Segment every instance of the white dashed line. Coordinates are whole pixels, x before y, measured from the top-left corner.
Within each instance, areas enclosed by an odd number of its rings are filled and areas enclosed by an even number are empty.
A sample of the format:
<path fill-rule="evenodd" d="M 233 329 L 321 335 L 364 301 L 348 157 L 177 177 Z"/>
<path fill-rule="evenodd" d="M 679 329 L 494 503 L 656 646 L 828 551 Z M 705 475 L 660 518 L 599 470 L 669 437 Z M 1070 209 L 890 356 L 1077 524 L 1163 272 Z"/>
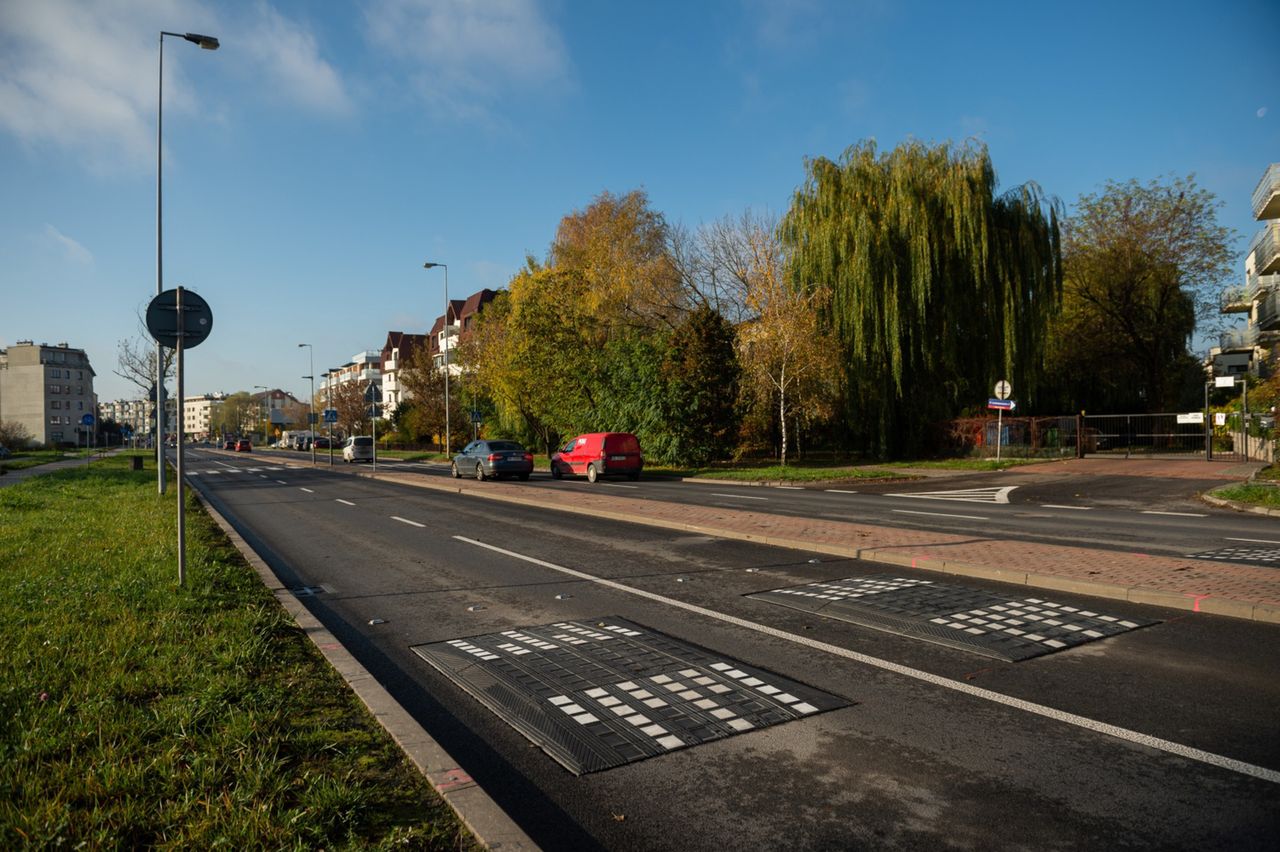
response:
<path fill-rule="evenodd" d="M 282 480 L 275 480 L 278 484 L 285 485 L 288 483 Z"/>
<path fill-rule="evenodd" d="M 828 493 L 851 494 L 857 494 L 858 492 L 853 490 L 833 489 L 824 489 Z"/>
<path fill-rule="evenodd" d="M 420 528 L 425 528 L 425 524 L 420 523 L 397 516 L 391 516 L 392 519 L 405 524 Z"/>
<path fill-rule="evenodd" d="M 891 510 L 896 513 L 900 513 L 960 519 L 983 520 L 989 520 L 989 517 L 941 513 L 898 509 Z"/>
<path fill-rule="evenodd" d="M 1071 510 L 1090 511 L 1094 507 L 1086 506 L 1075 506 L 1055 504 L 1042 504 L 1042 508 L 1059 509 Z"/>
<path fill-rule="evenodd" d="M 315 493 L 312 489 L 301 487 L 300 490 L 304 492 L 311 493 Z"/>
<path fill-rule="evenodd" d="M 784 490 L 804 490 L 804 488 L 800 486 L 789 486 L 781 485 L 777 488 Z"/>
<path fill-rule="evenodd" d="M 1208 515 L 1203 513 L 1192 513 L 1172 512 L 1152 510 L 1145 510 L 1141 513 L 1145 514 L 1180 517 L 1196 517 L 1200 518 L 1204 517 L 1208 517 Z"/>
<path fill-rule="evenodd" d="M 355 506 L 355 503 L 339 498 L 335 501 L 346 505 L 351 506 Z"/>
<path fill-rule="evenodd" d="M 933 685 L 1105 735 L 1280 785 L 1280 771 L 1267 768 L 1057 709 L 923 671 L 730 615 L 582 572 L 455 534 L 454 539 L 577 578 L 760 633 Z"/>
<path fill-rule="evenodd" d="M 761 500 L 766 501 L 770 498 L 743 495 L 720 493 L 711 492 L 711 496 L 719 496 L 734 499 Z"/>
<path fill-rule="evenodd" d="M 607 482 L 602 484 L 610 487 L 631 489 L 635 489 L 640 486 L 629 485 L 617 483 L 609 483 Z"/>

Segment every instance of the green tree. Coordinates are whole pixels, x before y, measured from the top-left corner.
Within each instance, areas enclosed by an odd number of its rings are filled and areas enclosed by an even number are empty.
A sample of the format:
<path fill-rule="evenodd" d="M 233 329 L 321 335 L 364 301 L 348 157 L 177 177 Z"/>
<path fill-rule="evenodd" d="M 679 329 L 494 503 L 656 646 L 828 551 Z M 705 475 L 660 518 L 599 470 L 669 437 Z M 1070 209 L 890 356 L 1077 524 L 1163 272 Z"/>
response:
<path fill-rule="evenodd" d="M 215 409 L 211 415 L 211 429 L 224 435 L 243 435 L 253 430 L 256 424 L 260 424 L 260 416 L 261 404 L 247 392 L 241 391 L 229 395 Z"/>
<path fill-rule="evenodd" d="M 740 369 L 737 358 L 735 330 L 721 314 L 704 304 L 690 313 L 670 337 L 662 365 L 664 424 L 672 443 L 670 454 L 674 460 L 697 465 L 725 456 L 734 448 L 740 420 L 737 406 Z"/>
<path fill-rule="evenodd" d="M 913 453 L 923 449 L 931 425 L 984 398 L 995 379 L 1011 379 L 1025 401 L 1034 397 L 1048 320 L 1057 306 L 1061 283 L 1058 207 L 1030 183 L 996 196 L 996 174 L 984 145 L 930 146 L 911 141 L 882 156 L 872 141 L 849 147 L 838 163 L 821 157 L 806 163 L 806 182 L 797 192 L 780 228 L 794 281 L 806 290 L 830 287 L 830 306 L 823 314 L 843 346 L 850 438 L 864 449 L 879 454 Z"/>
<path fill-rule="evenodd" d="M 1217 295 L 1232 272 L 1228 229 L 1217 225 L 1218 200 L 1189 176 L 1141 184 L 1108 182 L 1098 194 L 1082 195 L 1064 229 L 1063 257 L 1065 277 L 1062 313 L 1053 324 L 1046 366 L 1060 408 L 1099 411 L 1167 411 L 1183 407 L 1188 375 L 1196 369 L 1187 349 L 1198 322 L 1211 321 L 1217 314 Z"/>

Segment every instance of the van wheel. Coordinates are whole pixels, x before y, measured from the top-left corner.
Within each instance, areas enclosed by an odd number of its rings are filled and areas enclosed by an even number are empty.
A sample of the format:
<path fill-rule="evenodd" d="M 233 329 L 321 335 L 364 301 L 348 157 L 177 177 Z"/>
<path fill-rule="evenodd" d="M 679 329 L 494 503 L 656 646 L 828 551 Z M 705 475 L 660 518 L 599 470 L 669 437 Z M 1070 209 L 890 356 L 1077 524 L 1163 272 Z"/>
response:
<path fill-rule="evenodd" d="M 587 472 L 587 478 L 590 483 L 595 483 L 599 476 L 596 466 L 593 463 L 588 465 Z"/>
<path fill-rule="evenodd" d="M 451 473 L 452 477 L 456 479 L 462 477 L 457 467 L 456 462 L 451 462 Z"/>
<path fill-rule="evenodd" d="M 479 463 L 477 463 L 475 471 L 475 478 L 479 481 L 485 481 L 486 477 L 482 465 Z"/>
<path fill-rule="evenodd" d="M 631 481 L 638 481 L 640 477 L 640 472 L 629 473 L 627 478 Z"/>
<path fill-rule="evenodd" d="M 550 467 L 550 471 L 552 479 L 557 480 L 562 479 L 562 474 L 560 470 L 556 464 L 553 461 Z"/>

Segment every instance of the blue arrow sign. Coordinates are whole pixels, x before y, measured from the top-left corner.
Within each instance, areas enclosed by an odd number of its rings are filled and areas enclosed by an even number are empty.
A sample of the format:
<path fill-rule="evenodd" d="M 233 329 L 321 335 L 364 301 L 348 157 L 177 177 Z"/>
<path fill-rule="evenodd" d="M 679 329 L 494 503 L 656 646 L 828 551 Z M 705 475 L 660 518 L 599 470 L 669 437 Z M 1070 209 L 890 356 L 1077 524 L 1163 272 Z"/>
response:
<path fill-rule="evenodd" d="M 989 398 L 987 406 L 988 409 L 1013 410 L 1016 408 L 1016 403 L 1012 400 L 1004 400 L 993 398 Z"/>

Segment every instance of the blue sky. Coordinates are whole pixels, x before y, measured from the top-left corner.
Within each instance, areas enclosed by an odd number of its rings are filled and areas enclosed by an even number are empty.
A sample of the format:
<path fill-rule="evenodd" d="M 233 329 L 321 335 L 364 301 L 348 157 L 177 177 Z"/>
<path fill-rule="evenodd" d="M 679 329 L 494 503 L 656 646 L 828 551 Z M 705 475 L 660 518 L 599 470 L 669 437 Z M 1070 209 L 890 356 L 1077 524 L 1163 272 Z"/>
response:
<path fill-rule="evenodd" d="M 988 3 L 789 0 L 590 2 L 586 0 L 373 0 L 365 3 L 165 0 L 0 0 L 0 347 L 25 338 L 86 348 L 97 372 L 96 390 L 103 401 L 137 394 L 114 374 L 118 341 L 140 334 L 138 316 L 155 293 L 155 136 L 158 33 L 162 30 L 214 34 L 223 46 L 211 53 L 179 39 L 165 39 L 164 286 L 184 285 L 205 297 L 215 314 L 213 334 L 187 357 L 187 393 L 280 387 L 304 397 L 307 354 L 297 343 L 314 343 L 317 373 L 383 341 L 389 329 L 423 332 L 443 309 L 443 275 L 421 268 L 425 259 L 448 263 L 450 296 L 504 286 L 528 252 L 542 258 L 560 219 L 602 192 L 643 188 L 669 221 L 691 227 L 753 208 L 781 214 L 804 176 L 805 157 L 835 156 L 866 137 L 889 149 L 910 136 L 930 142 L 978 137 L 988 145 L 1003 188 L 1032 179 L 1069 206 L 1107 181 L 1192 173 L 1224 203 L 1219 221 L 1237 232 L 1241 256 L 1254 229 L 1249 196 L 1267 164 L 1280 159 L 1279 7 L 1269 2 Z"/>

